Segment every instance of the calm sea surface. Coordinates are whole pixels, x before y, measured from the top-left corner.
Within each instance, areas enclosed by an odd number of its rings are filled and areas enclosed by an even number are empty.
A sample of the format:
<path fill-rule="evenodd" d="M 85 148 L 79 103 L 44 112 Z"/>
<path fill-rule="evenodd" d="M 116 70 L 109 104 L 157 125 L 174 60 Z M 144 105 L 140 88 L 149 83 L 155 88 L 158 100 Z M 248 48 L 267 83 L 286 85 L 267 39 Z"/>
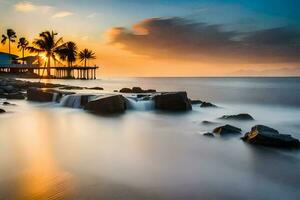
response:
<path fill-rule="evenodd" d="M 245 134 L 253 125 L 262 124 L 275 128 L 282 133 L 291 134 L 300 140 L 300 78 L 104 78 L 100 80 L 87 81 L 77 80 L 43 80 L 48 82 L 90 87 L 99 86 L 110 92 L 125 87 L 139 86 L 148 89 L 156 89 L 160 91 L 187 91 L 190 98 L 208 101 L 216 104 L 221 108 L 205 109 L 194 104 L 193 111 L 186 113 L 167 113 L 155 111 L 139 105 L 132 106 L 125 114 L 111 117 L 96 116 L 80 109 L 64 108 L 54 103 L 41 104 L 24 101 L 13 101 L 17 106 L 0 106 L 9 112 L 0 116 L 0 200 L 15 199 L 77 199 L 81 200 L 106 199 L 134 200 L 139 199 L 212 200 L 216 199 L 237 200 L 243 199 L 256 200 L 298 200 L 300 195 L 299 185 L 300 181 L 300 151 L 286 151 L 248 145 L 242 142 L 238 136 L 226 138 L 208 138 L 201 135 L 219 125 L 227 123 L 240 127 Z M 227 122 L 217 119 L 223 114 L 250 113 L 256 121 L 246 122 Z M 215 121 L 218 125 L 202 125 L 203 120 Z M 99 92 L 86 90 L 77 92 L 92 93 Z"/>

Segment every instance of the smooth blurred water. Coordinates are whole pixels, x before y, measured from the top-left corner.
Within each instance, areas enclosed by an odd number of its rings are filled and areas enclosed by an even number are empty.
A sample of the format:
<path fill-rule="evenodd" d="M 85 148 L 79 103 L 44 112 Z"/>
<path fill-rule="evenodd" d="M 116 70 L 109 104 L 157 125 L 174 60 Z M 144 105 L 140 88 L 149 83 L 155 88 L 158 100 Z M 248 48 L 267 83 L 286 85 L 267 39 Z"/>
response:
<path fill-rule="evenodd" d="M 107 92 L 124 87 L 140 86 L 146 89 L 151 88 L 163 91 L 186 90 L 191 98 L 207 100 L 217 104 L 220 108 L 201 108 L 196 104 L 189 113 L 168 113 L 151 110 L 148 104 L 136 104 L 124 114 L 110 117 L 96 116 L 79 109 L 63 108 L 58 104 L 53 103 L 41 104 L 22 101 L 13 101 L 18 106 L 6 106 L 7 113 L 0 116 L 0 199 L 160 199 L 257 199 L 261 200 L 276 199 L 299 199 L 300 165 L 300 151 L 286 151 L 248 145 L 242 142 L 238 136 L 226 138 L 209 138 L 202 136 L 204 132 L 210 131 L 217 126 L 227 123 L 243 128 L 243 134 L 256 124 L 265 124 L 300 139 L 300 109 L 299 102 L 300 78 L 125 78 L 123 79 L 109 79 L 90 81 L 73 81 L 51 80 L 51 82 L 91 87 L 96 86 L 104 87 Z M 256 120 L 249 122 L 226 122 L 216 118 L 226 114 L 236 114 L 242 112 L 251 114 Z M 220 123 L 212 125 L 202 125 L 203 119 Z M 98 93 L 100 91 L 83 91 Z"/>

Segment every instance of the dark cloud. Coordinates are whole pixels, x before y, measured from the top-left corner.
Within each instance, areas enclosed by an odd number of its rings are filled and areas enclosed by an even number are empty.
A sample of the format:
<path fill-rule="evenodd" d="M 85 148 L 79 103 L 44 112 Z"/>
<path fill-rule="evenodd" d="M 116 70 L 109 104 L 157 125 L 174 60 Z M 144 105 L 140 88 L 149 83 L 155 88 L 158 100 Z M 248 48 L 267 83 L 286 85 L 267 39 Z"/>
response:
<path fill-rule="evenodd" d="M 205 62 L 225 62 L 258 63 L 271 63 L 296 62 L 300 62 L 300 29 L 292 27 L 283 27 L 244 33 L 223 30 L 221 25 L 211 25 L 203 23 L 192 22 L 182 18 L 152 18 L 140 22 L 134 25 L 132 29 L 120 28 L 115 28 L 111 30 L 109 35 L 112 43 L 117 43 L 122 44 L 124 48 L 135 53 L 150 56 L 154 58 L 174 58 L 198 60 Z"/>

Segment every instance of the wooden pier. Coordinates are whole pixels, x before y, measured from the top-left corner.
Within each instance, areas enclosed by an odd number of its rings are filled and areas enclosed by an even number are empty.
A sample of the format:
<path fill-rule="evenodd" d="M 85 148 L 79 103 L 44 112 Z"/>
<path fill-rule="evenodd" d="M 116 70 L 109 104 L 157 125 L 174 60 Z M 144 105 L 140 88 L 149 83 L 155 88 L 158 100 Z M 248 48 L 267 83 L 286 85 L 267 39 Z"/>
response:
<path fill-rule="evenodd" d="M 49 78 L 60 79 L 85 79 L 87 80 L 96 79 L 96 72 L 99 67 L 97 66 L 90 66 L 84 67 L 80 66 L 77 66 L 73 67 L 50 67 L 51 77 Z M 43 67 L 39 67 L 38 65 L 30 65 L 14 64 L 12 65 L 0 65 L 0 72 L 13 73 L 22 73 L 31 72 L 38 75 L 40 78 L 45 77 L 47 72 L 47 68 Z"/>

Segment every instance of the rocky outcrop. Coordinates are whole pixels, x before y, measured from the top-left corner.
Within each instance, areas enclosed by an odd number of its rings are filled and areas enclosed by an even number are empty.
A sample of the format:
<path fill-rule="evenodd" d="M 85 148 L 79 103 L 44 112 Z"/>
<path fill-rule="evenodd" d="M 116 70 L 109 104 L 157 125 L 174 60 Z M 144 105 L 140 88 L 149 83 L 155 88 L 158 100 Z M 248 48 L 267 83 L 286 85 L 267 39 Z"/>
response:
<path fill-rule="evenodd" d="M 54 99 L 54 95 L 59 93 L 58 91 L 45 89 L 32 88 L 28 88 L 30 89 L 27 89 L 27 100 L 31 101 L 46 102 L 52 102 Z"/>
<path fill-rule="evenodd" d="M 276 130 L 272 128 L 262 125 L 257 125 L 253 127 L 252 127 L 250 132 L 246 133 L 242 138 L 242 140 L 251 144 L 261 145 L 266 146 L 284 148 L 300 148 L 300 143 L 298 139 L 294 138 L 290 135 L 285 134 L 281 134 Z"/>
<path fill-rule="evenodd" d="M 217 106 L 209 102 L 202 102 L 200 106 L 200 107 L 205 108 L 211 107 L 212 108 L 216 108 Z"/>
<path fill-rule="evenodd" d="M 251 115 L 244 113 L 240 113 L 242 114 L 232 115 L 224 115 L 219 119 L 230 120 L 254 120 L 254 119 Z"/>
<path fill-rule="evenodd" d="M 132 89 L 128 88 L 123 88 L 118 92 L 123 93 L 154 93 L 157 91 L 153 89 L 151 89 L 145 90 L 139 87 L 133 87 Z"/>
<path fill-rule="evenodd" d="M 213 133 L 221 135 L 221 136 L 235 134 L 241 134 L 241 131 L 243 131 L 239 128 L 227 124 L 227 125 L 222 126 L 218 127 L 213 130 Z"/>
<path fill-rule="evenodd" d="M 7 112 L 5 110 L 0 108 L 0 114 Z"/>
<path fill-rule="evenodd" d="M 84 109 L 94 113 L 101 114 L 110 114 L 121 113 L 125 112 L 126 108 L 126 103 L 125 98 L 121 95 L 107 95 L 103 96 L 100 96 L 90 101 L 85 105 Z"/>
<path fill-rule="evenodd" d="M 187 93 L 185 92 L 169 92 L 165 93 L 162 93 L 159 95 L 154 96 L 155 108 L 160 110 L 175 111 L 188 111 L 192 109 L 191 103 L 187 96 Z"/>

